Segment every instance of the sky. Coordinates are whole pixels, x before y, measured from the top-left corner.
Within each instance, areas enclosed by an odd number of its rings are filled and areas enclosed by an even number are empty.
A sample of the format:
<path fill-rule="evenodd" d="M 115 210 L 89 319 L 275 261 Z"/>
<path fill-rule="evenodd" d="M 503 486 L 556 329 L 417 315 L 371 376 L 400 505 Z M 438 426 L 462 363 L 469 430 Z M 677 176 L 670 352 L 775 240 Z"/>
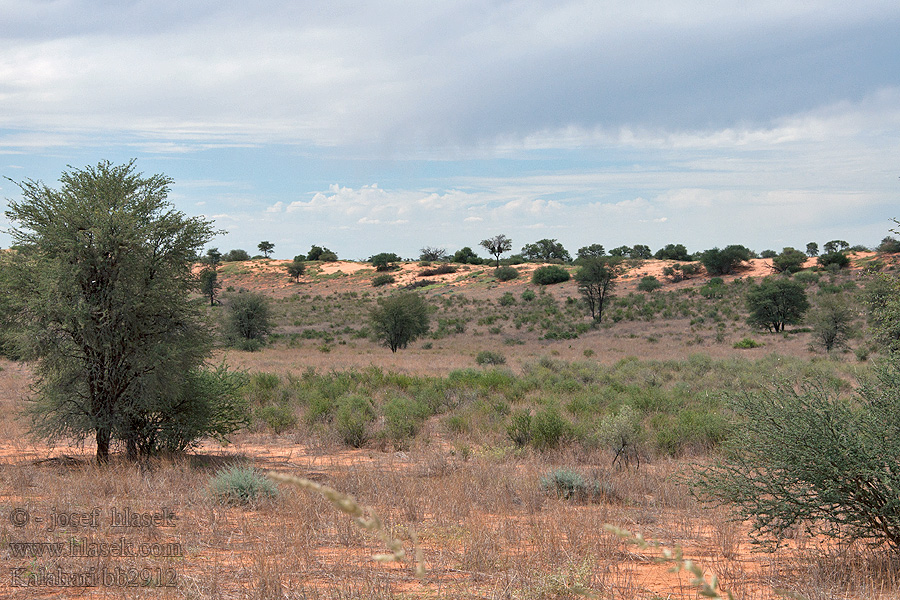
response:
<path fill-rule="evenodd" d="M 839 239 L 875 247 L 900 217 L 900 4 L 895 0 L 818 1 L 646 0 L 417 1 L 263 0 L 0 0 L 0 203 L 21 198 L 16 182 L 39 180 L 55 188 L 64 170 L 135 159 L 137 171 L 173 177 L 169 200 L 186 215 L 210 218 L 223 232 L 209 246 L 254 252 L 262 239 L 275 243 L 274 257 L 291 258 L 319 244 L 350 260 L 385 251 L 414 259 L 425 245 L 455 250 L 468 245 L 486 257 L 478 242 L 501 233 L 513 239 L 513 251 L 542 238 L 558 239 L 570 252 L 597 242 L 609 249 L 622 245 L 684 243 L 690 252 L 739 243 L 758 251 Z M 9 221 L 0 216 L 0 248 L 10 245 Z"/>

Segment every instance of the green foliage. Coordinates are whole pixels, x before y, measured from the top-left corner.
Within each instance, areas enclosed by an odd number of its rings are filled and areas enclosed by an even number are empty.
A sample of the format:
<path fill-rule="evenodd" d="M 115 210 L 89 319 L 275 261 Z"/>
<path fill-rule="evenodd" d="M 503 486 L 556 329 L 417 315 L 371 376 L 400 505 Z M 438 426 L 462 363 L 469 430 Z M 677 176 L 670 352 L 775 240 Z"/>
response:
<path fill-rule="evenodd" d="M 701 257 L 701 261 L 707 272 L 711 276 L 731 274 L 740 263 L 749 260 L 752 254 L 749 249 L 741 245 L 730 245 L 723 249 L 713 248 L 702 253 Z"/>
<path fill-rule="evenodd" d="M 895 358 L 876 369 L 876 379 L 864 383 L 853 402 L 840 397 L 825 385 L 809 383 L 798 389 L 787 382 L 775 388 L 730 397 L 730 405 L 736 416 L 736 434 L 729 441 L 727 458 L 700 472 L 694 479 L 698 495 L 704 500 L 732 504 L 741 520 L 750 519 L 756 539 L 772 537 L 778 541 L 789 527 L 806 526 L 814 534 L 821 534 L 847 541 L 858 540 L 886 544 L 900 553 L 900 472 L 896 467 L 900 459 L 900 370 Z"/>
<path fill-rule="evenodd" d="M 767 259 L 775 258 L 779 254 L 775 251 L 770 249 L 769 249 L 762 251 L 760 254 L 760 258 Z"/>
<path fill-rule="evenodd" d="M 519 277 L 519 271 L 513 267 L 509 266 L 502 266 L 495 269 L 494 275 L 499 281 L 504 282 L 509 281 L 515 279 Z"/>
<path fill-rule="evenodd" d="M 637 290 L 650 293 L 662 287 L 663 284 L 654 276 L 646 276 L 642 278 L 637 287 Z"/>
<path fill-rule="evenodd" d="M 842 252 L 846 251 L 850 247 L 849 243 L 843 240 L 832 240 L 823 245 L 823 252 L 826 254 L 830 254 Z"/>
<path fill-rule="evenodd" d="M 292 407 L 284 404 L 267 404 L 254 410 L 254 416 L 256 420 L 261 421 L 276 434 L 280 434 L 294 426 L 297 421 L 296 416 Z"/>
<path fill-rule="evenodd" d="M 576 261 L 580 259 L 597 258 L 605 255 L 605 250 L 603 245 L 595 243 L 578 249 Z"/>
<path fill-rule="evenodd" d="M 745 337 L 733 345 L 733 348 L 738 349 L 752 349 L 764 346 L 764 344 L 756 341 L 749 337 Z"/>
<path fill-rule="evenodd" d="M 536 269 L 533 273 L 532 278 L 532 282 L 537 285 L 551 285 L 567 281 L 571 278 L 569 272 L 564 268 L 557 265 L 547 265 Z"/>
<path fill-rule="evenodd" d="M 250 260 L 250 256 L 245 250 L 239 249 L 233 249 L 226 253 L 222 257 L 222 262 L 231 262 L 246 261 Z"/>
<path fill-rule="evenodd" d="M 505 307 L 507 306 L 511 306 L 516 304 L 516 300 L 514 296 L 511 292 L 505 292 L 498 300 L 498 304 Z"/>
<path fill-rule="evenodd" d="M 818 265 L 823 268 L 828 268 L 833 265 L 835 269 L 841 269 L 847 267 L 850 263 L 849 257 L 844 252 L 836 251 L 820 255 L 817 260 Z"/>
<path fill-rule="evenodd" d="M 428 277 L 441 275 L 446 274 L 455 273 L 458 268 L 450 264 L 441 264 L 433 268 L 425 269 L 418 273 L 418 277 Z"/>
<path fill-rule="evenodd" d="M 753 286 L 747 293 L 746 300 L 749 313 L 748 322 L 752 325 L 776 332 L 782 331 L 787 324 L 795 324 L 800 322 L 809 305 L 803 284 L 790 280 L 766 278 L 759 285 Z"/>
<path fill-rule="evenodd" d="M 429 416 L 430 412 L 425 404 L 403 396 L 395 396 L 386 402 L 383 409 L 385 428 L 385 434 L 399 447 L 406 446 L 411 439 L 415 437 L 425 419 Z"/>
<path fill-rule="evenodd" d="M 204 258 L 202 261 L 214 267 L 220 263 L 222 259 L 222 255 L 216 247 L 208 249 Z"/>
<path fill-rule="evenodd" d="M 826 351 L 830 351 L 834 348 L 845 348 L 847 340 L 852 331 L 852 325 L 856 315 L 847 301 L 842 295 L 830 294 L 820 298 L 814 309 L 810 312 L 808 321 L 812 327 L 814 339 L 822 345 Z"/>
<path fill-rule="evenodd" d="M 255 351 L 265 345 L 268 336 L 274 327 L 274 322 L 269 299 L 262 294 L 245 292 L 230 297 L 228 302 L 225 328 L 228 341 L 233 346 L 244 351 Z"/>
<path fill-rule="evenodd" d="M 501 365 L 506 363 L 506 358 L 500 353 L 487 350 L 479 352 L 476 357 L 476 363 L 480 365 Z"/>
<path fill-rule="evenodd" d="M 809 242 L 806 247 L 806 254 L 810 257 L 815 257 L 819 255 L 819 248 L 817 242 Z"/>
<path fill-rule="evenodd" d="M 17 353 L 35 362 L 35 395 L 30 409 L 34 434 L 51 439 L 70 438 L 81 441 L 93 433 L 97 444 L 97 460 L 106 462 L 111 442 L 123 441 L 130 459 L 159 450 L 161 438 L 176 440 L 193 428 L 178 429 L 184 420 L 192 421 L 206 396 L 183 408 L 174 399 L 183 399 L 195 382 L 211 347 L 212 337 L 199 306 L 190 296 L 200 288 L 190 269 L 200 250 L 215 234 L 210 221 L 186 217 L 165 200 L 172 180 L 160 174 L 146 178 L 134 171 L 134 162 L 118 166 L 103 161 L 96 166 L 62 173 L 60 191 L 31 180 L 19 184 L 22 201 L 9 201 L 7 213 L 16 250 L 3 253 L 2 310 L 7 339 L 15 339 Z"/>
<path fill-rule="evenodd" d="M 579 289 L 589 308 L 592 318 L 598 322 L 602 322 L 603 310 L 615 287 L 615 280 L 618 276 L 617 262 L 600 258 L 585 260 L 575 276 Z"/>
<path fill-rule="evenodd" d="M 869 312 L 869 324 L 877 344 L 891 352 L 900 352 L 900 279 L 894 276 L 880 274 L 871 278 L 866 285 L 864 293 L 864 300 Z"/>
<path fill-rule="evenodd" d="M 312 245 L 310 250 L 307 254 L 307 260 L 312 261 L 332 262 L 337 260 L 337 254 L 325 247 L 321 247 L 317 245 Z"/>
<path fill-rule="evenodd" d="M 536 293 L 533 290 L 527 289 L 522 292 L 521 298 L 524 302 L 530 302 L 534 301 L 536 297 Z"/>
<path fill-rule="evenodd" d="M 571 262 L 571 257 L 567 250 L 555 239 L 543 239 L 531 244 L 526 244 L 523 248 L 521 253 L 524 259 L 528 261 L 548 262 L 553 261 Z"/>
<path fill-rule="evenodd" d="M 336 430 L 345 444 L 358 448 L 363 446 L 371 436 L 370 427 L 376 416 L 374 408 L 369 400 L 363 396 L 354 394 L 341 398 L 338 403 L 334 423 Z"/>
<path fill-rule="evenodd" d="M 258 248 L 260 252 L 262 252 L 265 258 L 269 258 L 269 253 L 273 251 L 275 245 L 268 241 L 263 241 L 258 244 Z"/>
<path fill-rule="evenodd" d="M 305 272 L 305 263 L 302 259 L 298 261 L 296 256 L 293 261 L 287 265 L 286 269 L 290 277 L 299 283 L 299 279 Z"/>
<path fill-rule="evenodd" d="M 470 247 L 464 247 L 459 250 L 453 255 L 452 262 L 462 264 L 467 264 L 478 265 L 484 262 L 482 258 L 478 257 Z"/>
<path fill-rule="evenodd" d="M 639 462 L 640 451 L 643 444 L 644 431 L 641 425 L 641 414 L 631 406 L 625 404 L 615 413 L 607 414 L 601 421 L 597 431 L 597 438 L 599 442 L 612 450 L 615 454 L 614 463 L 620 460 L 627 465 L 632 460 Z"/>
<path fill-rule="evenodd" d="M 378 287 L 394 283 L 396 281 L 393 275 L 387 274 L 382 274 L 374 277 L 371 282 L 373 287 Z"/>
<path fill-rule="evenodd" d="M 798 272 L 793 276 L 794 280 L 805 285 L 816 283 L 820 280 L 820 275 L 812 271 L 806 270 Z"/>
<path fill-rule="evenodd" d="M 654 258 L 661 260 L 691 261 L 691 257 L 688 253 L 685 246 L 681 244 L 667 244 L 665 247 L 660 249 L 654 254 Z"/>
<path fill-rule="evenodd" d="M 554 492 L 557 497 L 565 499 L 583 497 L 587 495 L 588 487 L 582 475 L 569 469 L 558 468 L 552 470 L 542 477 L 540 481 L 541 490 L 545 492 Z"/>
<path fill-rule="evenodd" d="M 558 409 L 554 404 L 537 412 L 532 419 L 530 431 L 530 442 L 537 450 L 544 450 L 556 448 L 568 434 L 570 430 L 570 425 L 560 414 Z"/>
<path fill-rule="evenodd" d="M 785 247 L 782 252 L 773 258 L 772 265 L 776 272 L 790 274 L 795 273 L 802 270 L 807 259 L 807 254 L 791 247 Z"/>
<path fill-rule="evenodd" d="M 393 253 L 388 253 L 384 252 L 372 256 L 369 260 L 378 272 L 394 270 L 397 266 L 393 263 L 399 262 L 402 260 L 399 256 Z"/>
<path fill-rule="evenodd" d="M 209 298 L 210 306 L 215 305 L 215 298 L 218 292 L 221 288 L 221 284 L 218 280 L 218 276 L 215 267 L 209 267 L 202 270 L 199 275 L 201 292 L 205 297 Z"/>
<path fill-rule="evenodd" d="M 531 441 L 531 426 L 532 418 L 529 412 L 525 410 L 518 410 L 511 415 L 510 422 L 507 426 L 507 435 L 516 446 L 521 448 L 527 446 Z"/>
<path fill-rule="evenodd" d="M 896 253 L 900 253 L 900 240 L 890 236 L 888 236 L 882 240 L 876 250 L 881 253 L 887 253 L 891 254 Z"/>
<path fill-rule="evenodd" d="M 258 470 L 252 467 L 239 465 L 234 465 L 219 470 L 211 480 L 209 485 L 212 496 L 220 503 L 230 505 L 241 505 L 254 504 L 262 500 L 276 498 L 278 491 L 277 485 Z"/>
<path fill-rule="evenodd" d="M 444 248 L 439 248 L 426 246 L 420 250 L 420 256 L 419 260 L 425 262 L 434 262 L 445 261 L 448 257 L 447 252 Z"/>
<path fill-rule="evenodd" d="M 373 335 L 394 353 L 399 349 L 407 347 L 408 343 L 427 333 L 429 326 L 429 314 L 427 304 L 423 298 L 415 293 L 408 292 L 396 294 L 386 299 L 379 299 L 378 306 L 371 311 L 370 315 L 373 331 Z"/>
<path fill-rule="evenodd" d="M 500 256 L 512 249 L 512 240 L 501 234 L 481 241 L 480 245 L 485 248 L 488 252 L 496 258 L 496 266 L 500 267 Z"/>

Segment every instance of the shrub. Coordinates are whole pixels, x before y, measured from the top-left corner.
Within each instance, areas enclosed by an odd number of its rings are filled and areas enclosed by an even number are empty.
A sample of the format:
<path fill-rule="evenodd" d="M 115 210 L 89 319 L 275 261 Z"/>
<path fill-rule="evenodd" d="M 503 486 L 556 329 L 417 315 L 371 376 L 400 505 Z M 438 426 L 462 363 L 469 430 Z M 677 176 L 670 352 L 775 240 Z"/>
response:
<path fill-rule="evenodd" d="M 510 281 L 519 277 L 519 271 L 513 267 L 509 266 L 502 266 L 495 269 L 494 274 L 497 279 L 502 282 Z"/>
<path fill-rule="evenodd" d="M 751 338 L 746 337 L 741 340 L 733 345 L 733 348 L 738 349 L 752 349 L 764 346 L 765 345 L 756 341 Z"/>
<path fill-rule="evenodd" d="M 782 252 L 772 259 L 772 265 L 773 269 L 780 273 L 791 274 L 802 270 L 807 258 L 807 254 L 791 247 L 785 247 Z"/>
<path fill-rule="evenodd" d="M 821 534 L 849 542 L 861 540 L 890 546 L 894 552 L 900 552 L 900 523 L 897 500 L 900 496 L 900 471 L 896 466 L 900 460 L 900 370 L 897 356 L 876 367 L 874 380 L 864 382 L 853 399 L 843 398 L 821 384 L 808 383 L 799 389 L 787 383 L 755 393 L 741 394 L 730 398 L 730 408 L 734 411 L 736 432 L 728 442 L 728 457 L 694 475 L 695 491 L 704 501 L 732 504 L 741 520 L 750 520 L 754 538 L 763 541 L 771 537 L 779 541 L 790 527 L 807 526 L 812 535 Z"/>
<path fill-rule="evenodd" d="M 370 437 L 370 424 L 375 418 L 375 412 L 371 403 L 367 398 L 357 395 L 343 397 L 338 403 L 334 423 L 337 431 L 341 438 L 347 445 L 358 448 L 364 445 Z"/>
<path fill-rule="evenodd" d="M 299 283 L 299 278 L 304 274 L 305 270 L 305 264 L 302 260 L 298 261 L 296 257 L 292 262 L 287 265 L 286 269 L 290 277 Z"/>
<path fill-rule="evenodd" d="M 877 248 L 877 251 L 881 253 L 900 253 L 900 241 L 893 237 L 888 236 L 883 239 Z"/>
<path fill-rule="evenodd" d="M 266 338 L 274 327 L 269 300 L 265 295 L 254 293 L 239 293 L 229 299 L 226 327 L 226 335 L 231 345 L 240 349 L 248 351 L 253 351 L 257 350 L 266 343 Z"/>
<path fill-rule="evenodd" d="M 849 265 L 850 261 L 849 257 L 844 253 L 839 251 L 835 251 L 820 255 L 817 260 L 820 267 L 828 269 L 830 266 L 838 270 L 846 267 Z"/>
<path fill-rule="evenodd" d="M 646 276 L 642 278 L 637 287 L 637 290 L 650 293 L 662 287 L 663 284 L 654 276 Z"/>
<path fill-rule="evenodd" d="M 574 471 L 561 468 L 557 468 L 549 472 L 540 479 L 540 486 L 543 492 L 554 492 L 558 498 L 568 499 L 573 498 L 582 498 L 588 496 L 588 487 L 582 475 Z"/>
<path fill-rule="evenodd" d="M 536 294 L 533 290 L 527 289 L 522 292 L 521 297 L 523 301 L 528 302 L 532 301 L 536 298 Z"/>
<path fill-rule="evenodd" d="M 537 412 L 532 419 L 530 431 L 531 435 L 531 443 L 536 449 L 541 450 L 556 448 L 568 433 L 570 428 L 569 424 L 566 421 L 559 413 L 558 408 L 554 406 L 550 406 L 541 411 Z"/>
<path fill-rule="evenodd" d="M 385 428 L 385 434 L 400 447 L 408 445 L 409 440 L 417 434 L 422 423 L 429 413 L 426 405 L 401 395 L 392 398 L 385 404 L 383 409 Z"/>
<path fill-rule="evenodd" d="M 423 298 L 415 293 L 399 293 L 388 298 L 379 300 L 378 306 L 371 311 L 370 315 L 374 336 L 395 353 L 398 349 L 405 348 L 408 344 L 426 333 L 429 328 L 429 317 L 427 304 Z"/>
<path fill-rule="evenodd" d="M 556 265 L 549 265 L 537 268 L 534 272 L 532 278 L 532 283 L 539 285 L 551 285 L 567 281 L 571 278 L 569 272 L 565 269 Z"/>
<path fill-rule="evenodd" d="M 271 404 L 255 409 L 254 414 L 256 419 L 265 423 L 274 433 L 279 434 L 287 430 L 296 424 L 296 417 L 292 407 L 279 404 Z"/>
<path fill-rule="evenodd" d="M 233 249 L 222 255 L 221 260 L 225 262 L 249 261 L 251 257 L 245 250 L 241 249 Z"/>
<path fill-rule="evenodd" d="M 715 248 L 703 252 L 701 256 L 701 261 L 709 275 L 726 275 L 732 273 L 737 266 L 742 262 L 751 259 L 751 251 L 742 245 L 730 245 L 723 249 Z"/>
<path fill-rule="evenodd" d="M 476 363 L 480 365 L 501 365 L 506 363 L 505 356 L 497 352 L 486 350 L 479 352 L 476 357 Z"/>
<path fill-rule="evenodd" d="M 805 285 L 807 285 L 818 282 L 821 276 L 812 271 L 806 270 L 798 272 L 793 276 L 794 280 Z"/>
<path fill-rule="evenodd" d="M 388 271 L 396 268 L 395 262 L 401 262 L 401 258 L 397 255 L 393 253 L 387 253 L 385 252 L 374 255 L 368 259 L 376 269 L 376 271 Z"/>
<path fill-rule="evenodd" d="M 448 264 L 443 264 L 431 269 L 425 269 L 418 273 L 418 277 L 428 277 L 452 273 L 454 273 L 458 270 L 455 266 Z"/>
<path fill-rule="evenodd" d="M 507 426 L 507 435 L 517 447 L 523 447 L 530 444 L 531 440 L 531 428 L 532 418 L 529 412 L 525 410 L 520 410 L 513 413 L 510 418 L 510 422 Z"/>
<path fill-rule="evenodd" d="M 371 282 L 373 287 L 378 287 L 390 284 L 395 283 L 395 277 L 389 274 L 382 274 L 374 277 Z"/>
<path fill-rule="evenodd" d="M 232 505 L 253 504 L 261 500 L 276 497 L 278 490 L 276 484 L 253 467 L 238 465 L 220 469 L 210 481 L 210 490 L 214 498 L 220 503 Z"/>
<path fill-rule="evenodd" d="M 499 298 L 498 302 L 500 306 L 511 306 L 516 304 L 515 298 L 511 292 L 506 292 Z"/>
<path fill-rule="evenodd" d="M 467 264 L 478 265 L 483 263 L 484 259 L 478 257 L 470 247 L 464 247 L 456 252 L 453 256 L 452 262 L 462 264 Z"/>
<path fill-rule="evenodd" d="M 845 347 L 848 338 L 852 330 L 852 324 L 855 316 L 853 311 L 843 296 L 830 294 L 820 298 L 816 306 L 810 313 L 808 321 L 812 325 L 814 338 L 828 351 L 836 347 L 840 348 Z"/>

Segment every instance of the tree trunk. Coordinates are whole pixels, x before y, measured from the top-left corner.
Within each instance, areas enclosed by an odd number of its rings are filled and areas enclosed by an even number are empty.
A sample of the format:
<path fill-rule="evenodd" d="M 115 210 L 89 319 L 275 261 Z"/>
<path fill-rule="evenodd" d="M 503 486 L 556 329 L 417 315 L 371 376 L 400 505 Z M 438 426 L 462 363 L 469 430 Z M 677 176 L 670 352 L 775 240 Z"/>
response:
<path fill-rule="evenodd" d="M 96 458 L 98 463 L 102 465 L 108 463 L 109 459 L 109 450 L 111 434 L 109 430 L 104 428 L 98 428 L 96 434 L 96 441 L 97 445 Z"/>

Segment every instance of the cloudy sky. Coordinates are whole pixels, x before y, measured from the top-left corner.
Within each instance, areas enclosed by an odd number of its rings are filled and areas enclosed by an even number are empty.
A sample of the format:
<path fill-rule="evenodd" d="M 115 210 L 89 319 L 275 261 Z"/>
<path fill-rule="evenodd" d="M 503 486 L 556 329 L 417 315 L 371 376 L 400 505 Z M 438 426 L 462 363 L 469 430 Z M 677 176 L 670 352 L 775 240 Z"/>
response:
<path fill-rule="evenodd" d="M 228 232 L 213 243 L 221 249 L 244 248 L 254 254 L 259 240 L 275 242 L 275 256 L 289 258 L 318 243 L 354 260 L 385 250 L 413 258 L 424 245 L 456 250 L 502 232 L 513 239 L 514 250 L 541 238 L 558 238 L 573 254 L 580 246 L 684 243 L 691 252 L 738 242 L 759 251 L 841 238 L 853 244 L 876 245 L 900 217 L 900 6 L 896 0 L 819 1 L 639 0 L 425 1 L 255 0 L 0 0 L 0 175 L 16 181 L 35 179 L 55 186 L 62 171 L 108 160 L 119 163 L 136 157 L 138 170 L 174 177 L 170 198 L 184 213 L 207 216 Z M 0 198 L 18 199 L 18 187 L 3 178 Z"/>

